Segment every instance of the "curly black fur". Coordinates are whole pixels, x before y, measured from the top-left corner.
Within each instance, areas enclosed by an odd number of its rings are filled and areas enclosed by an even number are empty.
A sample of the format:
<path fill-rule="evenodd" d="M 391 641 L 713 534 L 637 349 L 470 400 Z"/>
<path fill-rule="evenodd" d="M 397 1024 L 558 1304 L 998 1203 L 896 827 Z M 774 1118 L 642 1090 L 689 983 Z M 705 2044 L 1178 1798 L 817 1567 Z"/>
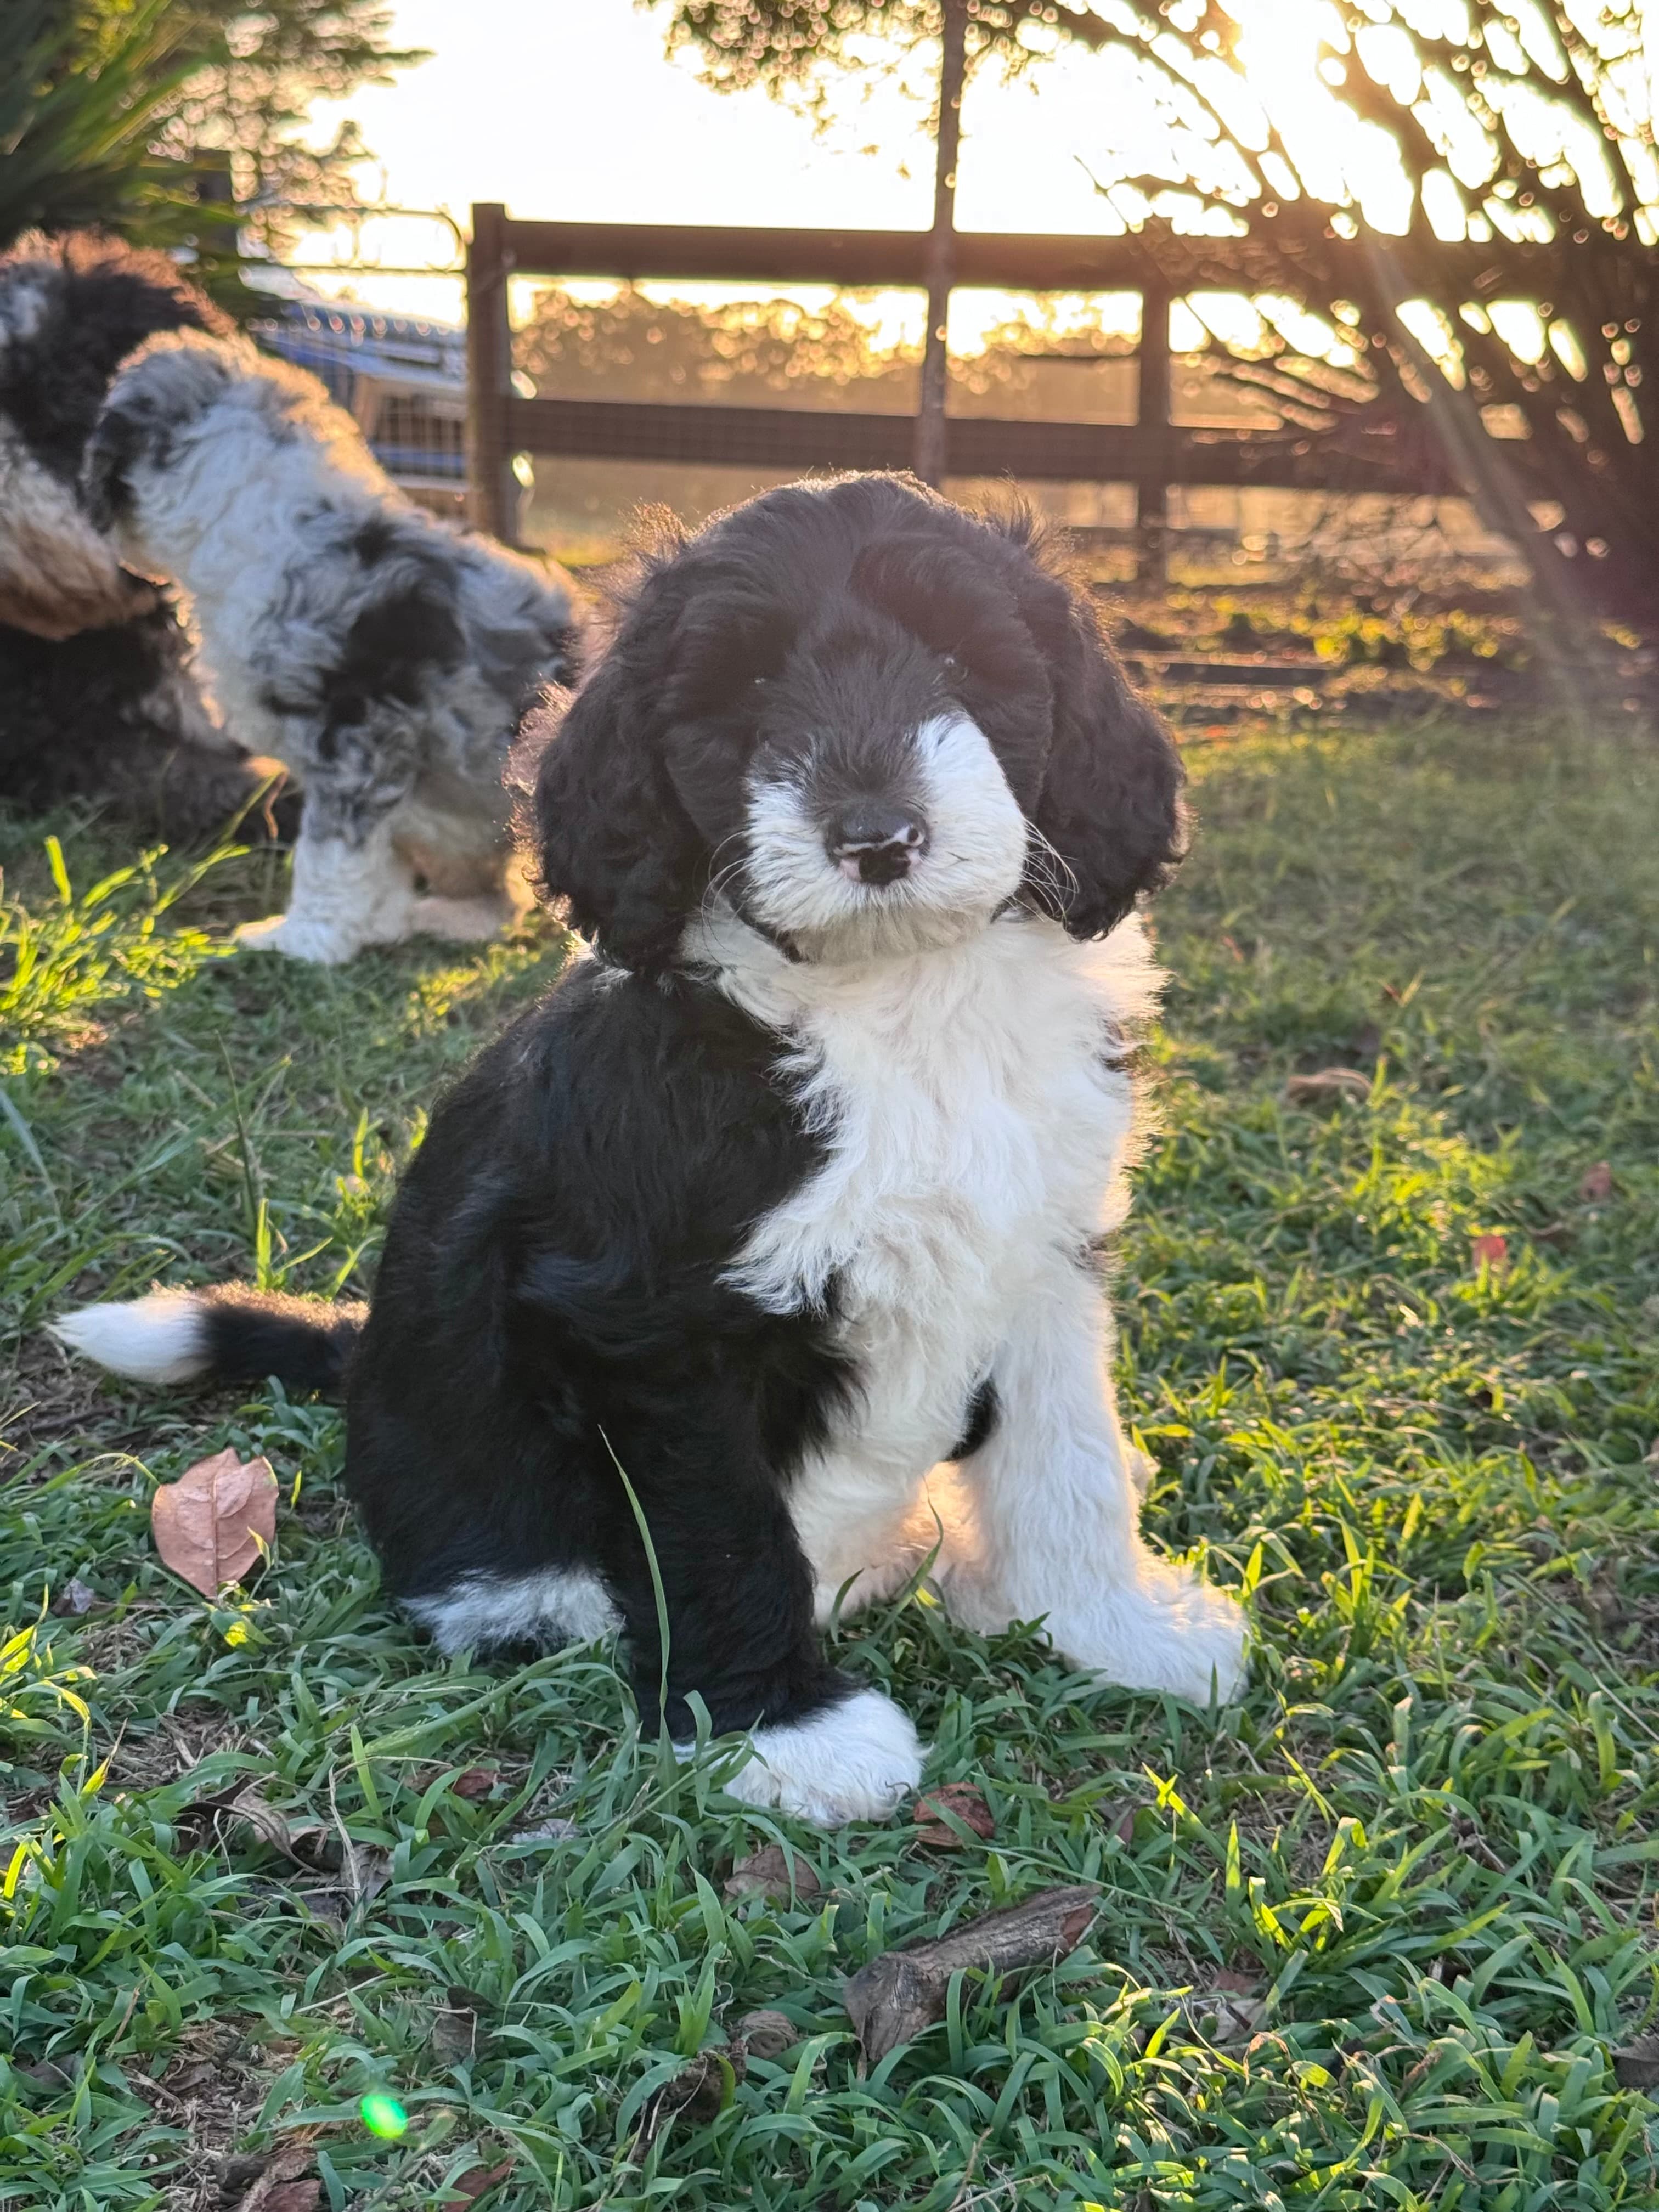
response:
<path fill-rule="evenodd" d="M 1074 938 L 1103 936 L 1167 878 L 1185 847 L 1180 760 L 1159 718 L 1132 690 L 1087 598 L 1066 576 L 1061 541 L 1019 507 L 1001 516 L 975 517 L 904 477 L 873 474 L 827 485 L 786 485 L 735 509 L 690 542 L 672 531 L 644 557 L 608 655 L 573 702 L 550 702 L 532 817 L 526 823 L 544 891 L 611 957 L 635 968 L 672 959 L 717 862 L 737 853 L 744 766 L 754 747 L 757 685 L 776 692 L 832 638 L 842 650 L 856 640 L 878 661 L 907 634 L 952 659 L 957 697 L 989 736 L 1033 833 L 1028 902 L 1056 914 Z M 861 710 L 873 730 L 892 678 L 885 672 Z"/>
<path fill-rule="evenodd" d="M 0 797 L 24 811 L 40 811 L 70 800 L 93 799 L 144 835 L 182 845 L 211 838 L 255 799 L 277 764 L 252 760 L 238 748 L 203 741 L 216 736 L 191 674 L 191 642 L 173 605 L 164 598 L 148 613 L 125 623 L 54 641 L 0 624 Z M 278 787 L 246 817 L 240 835 L 290 835 L 297 826 L 299 795 Z"/>
<path fill-rule="evenodd" d="M 143 339 L 157 331 L 190 327 L 222 334 L 232 327 L 225 315 L 188 283 L 165 254 L 137 249 L 98 234 L 79 233 L 56 239 L 27 237 L 0 259 L 0 407 L 33 457 L 64 482 L 76 483 L 88 439 L 115 368 Z"/>
<path fill-rule="evenodd" d="M 266 774 L 216 731 L 192 672 L 191 641 L 172 602 L 134 589 L 149 607 L 128 622 L 53 637 L 0 622 L 0 797 L 31 811 L 88 798 L 128 818 L 139 831 L 185 842 L 214 834 L 253 798 Z M 222 313 L 189 285 L 169 259 L 94 234 L 26 239 L 0 258 L 0 430 L 21 463 L 73 489 L 111 378 L 122 360 L 153 332 L 186 327 L 216 332 L 230 327 Z M 270 825 L 268 810 L 257 811 L 249 826 Z"/>

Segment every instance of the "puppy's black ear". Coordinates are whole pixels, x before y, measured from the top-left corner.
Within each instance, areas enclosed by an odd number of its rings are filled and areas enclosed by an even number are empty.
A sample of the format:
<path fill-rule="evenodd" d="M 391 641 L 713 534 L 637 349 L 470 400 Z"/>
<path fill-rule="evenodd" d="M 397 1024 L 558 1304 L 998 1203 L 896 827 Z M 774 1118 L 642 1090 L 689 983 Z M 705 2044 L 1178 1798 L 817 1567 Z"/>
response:
<path fill-rule="evenodd" d="M 669 960 L 701 897 L 707 860 L 704 848 L 671 788 L 653 744 L 652 707 L 620 657 L 604 661 L 574 699 L 554 693 L 526 727 L 527 742 L 544 745 L 536 776 L 530 835 L 537 852 L 540 886 L 549 901 L 565 900 L 572 926 L 594 939 L 603 953 L 621 965 L 642 971 Z"/>
<path fill-rule="evenodd" d="M 1103 935 L 1125 917 L 1139 893 L 1161 887 L 1184 851 L 1183 774 L 1176 750 L 1159 715 L 1133 692 L 1101 630 L 1092 606 L 1059 578 L 1034 565 L 1019 588 L 1021 609 L 1048 667 L 1054 696 L 1053 742 L 1042 792 L 1032 817 L 1035 828 L 1053 850 L 1034 854 L 1028 889 L 1079 939 Z"/>

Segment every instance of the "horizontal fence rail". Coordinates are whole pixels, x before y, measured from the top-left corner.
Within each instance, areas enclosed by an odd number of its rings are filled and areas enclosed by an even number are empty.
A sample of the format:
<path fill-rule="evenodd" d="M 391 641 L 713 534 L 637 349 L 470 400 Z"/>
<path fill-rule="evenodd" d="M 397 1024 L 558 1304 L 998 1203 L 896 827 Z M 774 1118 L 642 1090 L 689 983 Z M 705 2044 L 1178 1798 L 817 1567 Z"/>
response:
<path fill-rule="evenodd" d="M 565 457 L 746 465 L 764 470 L 903 469 L 909 462 L 913 420 L 905 415 L 655 403 L 526 398 L 509 393 L 503 411 L 508 450 Z M 948 468 L 952 476 L 1162 484 L 1323 489 L 1330 487 L 1330 461 L 1313 449 L 1298 456 L 1282 440 L 1257 434 L 1173 428 L 1160 436 L 1144 427 L 955 416 L 947 424 Z M 1455 491 L 1456 483 L 1444 469 L 1399 471 L 1385 449 L 1376 458 L 1345 456 L 1344 490 Z"/>
<path fill-rule="evenodd" d="M 848 288 L 922 286 L 931 233 L 576 223 L 510 219 L 499 204 L 475 204 L 467 265 L 470 509 L 475 524 L 505 539 L 514 536 L 518 497 L 511 465 L 515 455 L 740 466 L 769 473 L 905 468 L 912 459 L 916 425 L 908 414 L 524 397 L 513 391 L 508 280 L 514 276 L 835 284 Z M 952 234 L 954 285 L 1032 291 L 1137 289 L 1143 298 L 1139 418 L 1133 426 L 947 416 L 945 428 L 946 469 L 954 477 L 1127 483 L 1136 489 L 1142 546 L 1161 568 L 1170 486 L 1443 495 L 1462 488 L 1448 466 L 1417 454 L 1402 465 L 1386 436 L 1337 453 L 1291 434 L 1186 428 L 1170 423 L 1169 286 L 1142 239 L 957 232 Z"/>

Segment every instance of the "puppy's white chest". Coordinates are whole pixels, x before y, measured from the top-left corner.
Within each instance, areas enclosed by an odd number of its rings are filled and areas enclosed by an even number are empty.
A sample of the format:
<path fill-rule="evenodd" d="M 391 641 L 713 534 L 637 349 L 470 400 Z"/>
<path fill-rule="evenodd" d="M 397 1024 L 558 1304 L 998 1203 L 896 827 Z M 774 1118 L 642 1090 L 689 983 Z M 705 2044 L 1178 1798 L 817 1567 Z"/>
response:
<path fill-rule="evenodd" d="M 823 1167 L 756 1227 L 732 1277 L 775 1311 L 830 1305 L 861 1378 L 860 1420 L 870 1444 L 924 1458 L 949 1448 L 969 1393 L 988 1368 L 1022 1285 L 1058 1242 L 1070 1248 L 1113 1223 L 1118 1164 L 1131 1117 L 1128 1081 L 1112 1060 L 1117 1027 L 1142 1009 L 1153 979 L 1138 929 L 1101 947 L 1075 947 L 1051 924 L 1011 918 L 957 947 L 853 969 L 824 969 L 789 979 L 801 1003 L 790 1026 L 799 1103 L 829 1148 Z"/>

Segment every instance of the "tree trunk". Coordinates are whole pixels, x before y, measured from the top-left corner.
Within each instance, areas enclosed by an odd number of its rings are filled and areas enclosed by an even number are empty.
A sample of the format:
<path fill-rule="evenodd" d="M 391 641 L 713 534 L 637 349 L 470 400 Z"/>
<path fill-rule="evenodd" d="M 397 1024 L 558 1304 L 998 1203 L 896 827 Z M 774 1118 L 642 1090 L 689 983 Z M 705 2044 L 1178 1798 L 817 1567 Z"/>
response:
<path fill-rule="evenodd" d="M 927 255 L 927 325 L 913 454 L 914 472 L 925 483 L 938 489 L 944 481 L 947 461 L 948 315 L 955 261 L 954 211 L 960 131 L 960 111 L 964 82 L 967 0 L 943 0 L 941 30 L 942 45 L 933 215 Z"/>

